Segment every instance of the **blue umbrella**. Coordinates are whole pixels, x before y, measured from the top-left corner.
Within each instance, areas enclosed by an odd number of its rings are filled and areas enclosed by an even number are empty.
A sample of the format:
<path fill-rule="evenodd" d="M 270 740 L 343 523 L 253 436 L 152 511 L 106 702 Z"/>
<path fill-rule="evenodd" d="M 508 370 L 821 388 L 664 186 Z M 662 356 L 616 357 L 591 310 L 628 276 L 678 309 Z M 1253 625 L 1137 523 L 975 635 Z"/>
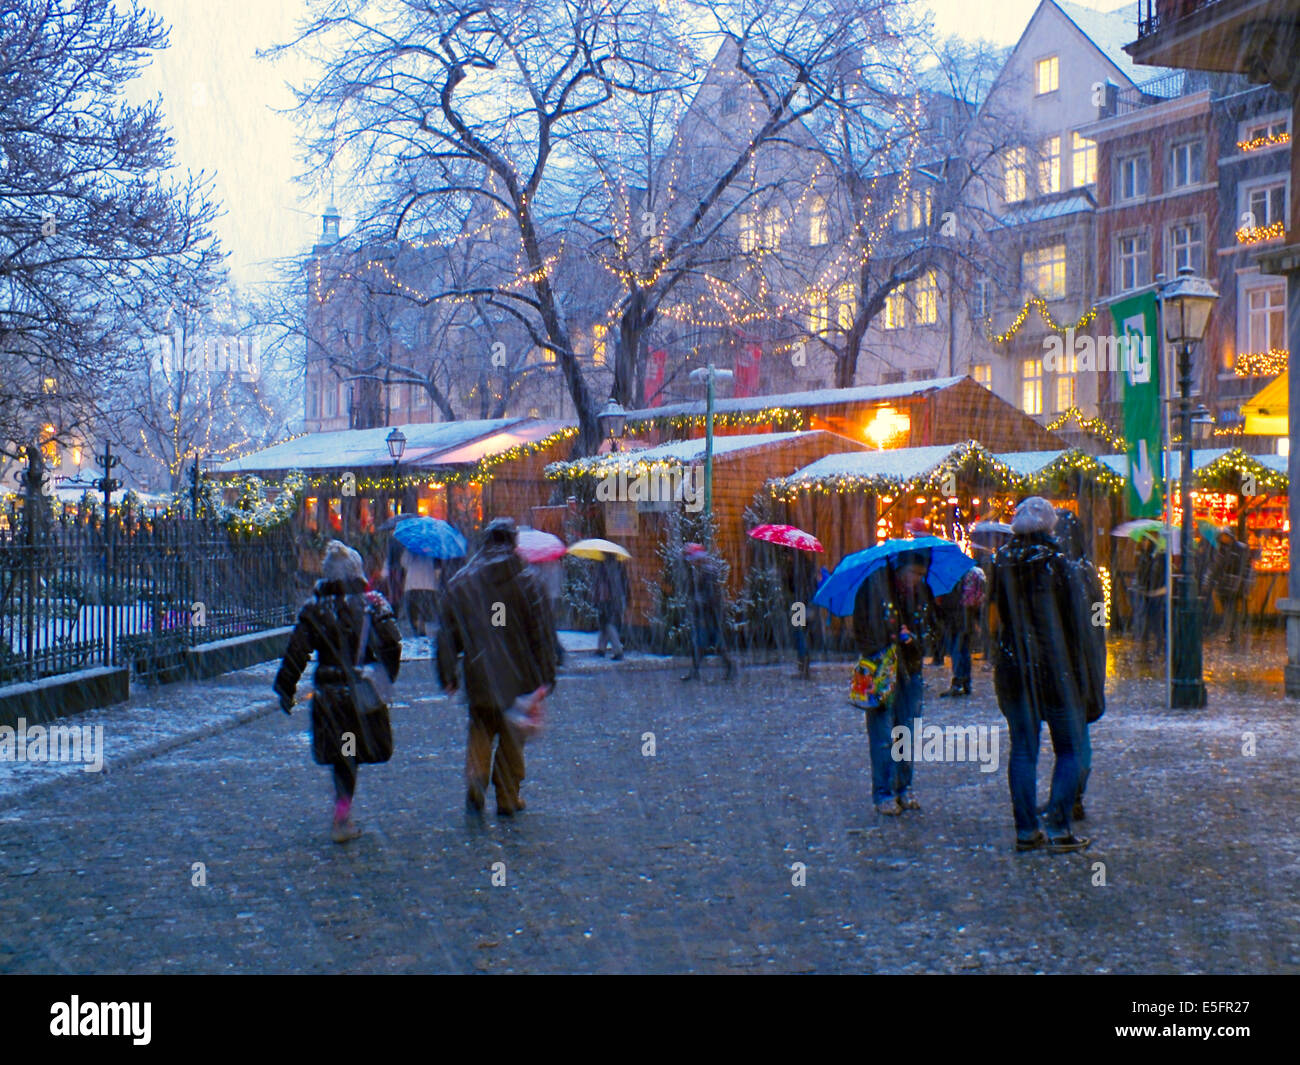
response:
<path fill-rule="evenodd" d="M 467 541 L 454 527 L 442 520 L 425 516 L 421 516 L 398 522 L 394 530 L 394 538 L 413 554 L 438 559 L 462 558 L 467 552 Z"/>
<path fill-rule="evenodd" d="M 932 535 L 911 539 L 891 539 L 843 558 L 832 574 L 824 580 L 814 595 L 812 603 L 827 609 L 835 616 L 852 615 L 857 592 L 867 578 L 899 555 L 911 552 L 922 554 L 928 559 L 926 581 L 934 595 L 942 595 L 951 591 L 976 563 L 954 543 Z"/>

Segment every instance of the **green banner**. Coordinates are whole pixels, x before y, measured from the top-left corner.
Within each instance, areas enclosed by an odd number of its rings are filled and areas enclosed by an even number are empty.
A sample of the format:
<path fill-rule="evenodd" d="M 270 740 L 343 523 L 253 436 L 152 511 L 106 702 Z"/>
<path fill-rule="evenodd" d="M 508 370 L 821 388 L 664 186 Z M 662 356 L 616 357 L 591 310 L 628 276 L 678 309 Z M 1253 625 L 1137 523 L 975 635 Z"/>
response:
<path fill-rule="evenodd" d="M 1155 292 L 1148 292 L 1111 305 L 1121 360 L 1123 418 L 1129 468 L 1127 483 L 1127 502 L 1130 516 L 1159 518 L 1163 512 L 1162 483 L 1163 479 L 1162 418 L 1160 394 L 1159 324 Z"/>

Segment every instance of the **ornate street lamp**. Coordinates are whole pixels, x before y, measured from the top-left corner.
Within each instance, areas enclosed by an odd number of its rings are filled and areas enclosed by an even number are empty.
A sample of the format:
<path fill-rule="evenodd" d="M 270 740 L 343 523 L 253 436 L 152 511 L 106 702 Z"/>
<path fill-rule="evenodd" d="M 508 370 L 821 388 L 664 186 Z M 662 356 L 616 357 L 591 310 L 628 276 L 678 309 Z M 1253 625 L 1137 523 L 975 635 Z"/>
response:
<path fill-rule="evenodd" d="M 597 415 L 597 421 L 601 432 L 608 435 L 611 442 L 611 452 L 619 451 L 618 440 L 623 435 L 627 418 L 626 412 L 612 395 L 606 405 Z"/>
<path fill-rule="evenodd" d="M 395 513 L 400 501 L 400 461 L 405 449 L 407 438 L 398 427 L 394 427 L 386 438 L 386 444 L 393 461 L 394 499 L 394 509 Z"/>
<path fill-rule="evenodd" d="M 1203 656 L 1200 617 L 1192 573 L 1194 533 L 1192 506 L 1192 478 L 1194 435 L 1209 428 L 1208 411 L 1193 411 L 1191 400 L 1192 379 L 1191 347 L 1203 339 L 1211 311 L 1219 295 L 1213 285 L 1186 266 L 1180 269 L 1177 279 L 1163 286 L 1160 292 L 1164 338 L 1178 349 L 1179 417 L 1181 424 L 1181 458 L 1182 550 L 1172 648 L 1171 706 L 1175 708 L 1201 708 L 1207 700 L 1203 676 Z"/>

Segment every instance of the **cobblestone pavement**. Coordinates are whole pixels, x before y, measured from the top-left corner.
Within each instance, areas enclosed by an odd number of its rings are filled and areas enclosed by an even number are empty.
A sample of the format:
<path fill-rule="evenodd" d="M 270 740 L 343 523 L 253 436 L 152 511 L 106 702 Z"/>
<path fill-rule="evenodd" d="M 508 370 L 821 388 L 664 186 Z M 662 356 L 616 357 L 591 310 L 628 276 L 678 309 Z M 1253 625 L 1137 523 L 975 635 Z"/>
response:
<path fill-rule="evenodd" d="M 704 684 L 683 684 L 676 669 L 650 659 L 613 665 L 580 655 L 553 698 L 550 731 L 528 751 L 527 811 L 514 821 L 468 822 L 462 812 L 463 706 L 438 695 L 425 662 L 408 663 L 394 720 L 398 754 L 388 766 L 362 768 L 357 809 L 366 834 L 344 847 L 328 841 L 329 773 L 310 762 L 305 715 L 269 714 L 103 776 L 84 774 L 12 798 L 0 815 L 0 972 L 334 972 L 494 971 L 1300 972 L 1297 704 L 1282 700 L 1278 680 L 1223 668 L 1208 711 L 1172 713 L 1161 706 L 1161 682 L 1145 666 L 1113 692 L 1107 716 L 1093 727 L 1095 759 L 1084 831 L 1096 840 L 1086 855 L 1014 854 L 1003 729 L 997 773 L 970 763 L 920 764 L 915 783 L 925 811 L 887 819 L 872 812 L 862 715 L 846 705 L 847 663 L 816 664 L 812 684 L 793 679 L 790 665 L 751 665 L 726 684 L 710 660 Z M 936 699 L 947 674 L 927 666 L 926 721 L 1000 726 L 989 678 L 976 664 L 974 698 Z M 1039 779 L 1044 790 L 1052 756 L 1045 748 Z"/>

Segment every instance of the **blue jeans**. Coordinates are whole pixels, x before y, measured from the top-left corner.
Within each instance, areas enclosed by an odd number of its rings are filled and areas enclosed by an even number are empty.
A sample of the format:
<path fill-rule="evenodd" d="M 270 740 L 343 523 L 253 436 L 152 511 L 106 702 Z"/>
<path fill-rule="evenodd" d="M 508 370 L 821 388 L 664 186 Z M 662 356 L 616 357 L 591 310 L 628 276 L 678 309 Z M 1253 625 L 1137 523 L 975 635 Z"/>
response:
<path fill-rule="evenodd" d="M 809 650 L 806 629 L 804 626 L 794 626 L 794 643 L 798 659 L 803 659 L 809 657 Z"/>
<path fill-rule="evenodd" d="M 1036 801 L 1037 784 L 1036 775 L 1041 721 L 1046 719 L 1055 754 L 1055 762 L 1049 799 L 1043 826 L 1052 839 L 1071 835 L 1071 813 L 1083 777 L 1091 762 L 1090 742 L 1083 706 L 1043 706 L 1041 715 L 1024 695 L 1014 701 L 1000 707 L 1007 722 L 1011 746 L 1008 775 L 1017 839 L 1030 840 L 1039 829 Z"/>
<path fill-rule="evenodd" d="M 971 648 L 971 628 L 963 623 L 949 632 L 947 642 L 947 649 L 952 661 L 952 685 L 970 688 L 972 667 Z"/>
<path fill-rule="evenodd" d="M 872 797 L 875 804 L 886 802 L 895 796 L 903 797 L 908 794 L 912 781 L 913 767 L 910 758 L 897 760 L 892 757 L 894 742 L 891 734 L 894 727 L 901 725 L 907 727 L 912 733 L 913 745 L 906 745 L 915 751 L 917 720 L 922 714 L 923 681 L 921 673 L 909 674 L 900 670 L 896 696 L 888 709 L 870 709 L 866 711 L 866 725 L 869 738 L 872 775 Z"/>

